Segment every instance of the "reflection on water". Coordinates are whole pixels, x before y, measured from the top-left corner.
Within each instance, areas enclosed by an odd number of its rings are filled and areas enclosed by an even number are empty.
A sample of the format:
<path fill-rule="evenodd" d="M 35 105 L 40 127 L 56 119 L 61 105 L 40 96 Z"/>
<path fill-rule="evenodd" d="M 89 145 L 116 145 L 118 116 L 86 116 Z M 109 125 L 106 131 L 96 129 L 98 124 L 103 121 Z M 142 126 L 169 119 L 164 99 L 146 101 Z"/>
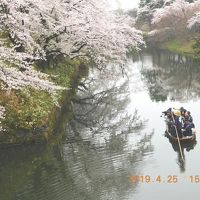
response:
<path fill-rule="evenodd" d="M 110 66 L 110 71 L 100 73 L 92 69 L 89 77 L 80 84 L 77 94 L 72 103 L 73 107 L 72 119 L 64 130 L 66 137 L 58 144 L 51 144 L 20 147 L 0 150 L 0 200 L 104 200 L 133 200 L 161 199 L 165 200 L 186 199 L 197 196 L 199 189 L 199 184 L 190 184 L 188 177 L 199 174 L 200 164 L 198 160 L 200 151 L 197 144 L 181 147 L 186 161 L 180 161 L 180 152 L 175 144 L 171 144 L 163 135 L 166 126 L 160 117 L 160 112 L 170 107 L 182 105 L 190 110 L 193 116 L 197 131 L 197 141 L 199 137 L 200 124 L 197 119 L 200 112 L 199 101 L 199 89 L 198 72 L 199 66 L 189 59 L 165 52 L 155 52 L 141 54 L 140 60 L 130 61 L 127 65 L 127 76 L 123 77 L 115 70 L 114 66 Z M 152 182 L 148 184 L 139 182 L 132 183 L 129 177 L 150 175 L 152 181 L 156 177 L 160 176 L 164 182 L 158 184 Z M 178 176 L 178 182 L 174 184 L 169 184 L 163 179 L 174 175 Z"/>
<path fill-rule="evenodd" d="M 107 77 L 106 73 L 100 74 L 101 78 L 98 78 L 99 74 L 95 74 L 95 70 L 84 82 L 85 88 L 84 90 L 82 89 L 73 100 L 74 106 L 73 113 L 73 117 L 69 124 L 69 132 L 68 137 L 73 136 L 81 136 L 81 138 L 92 138 L 91 142 L 95 142 L 95 138 L 97 137 L 99 143 L 99 138 L 102 138 L 101 142 L 105 143 L 112 138 L 118 137 L 118 138 L 122 135 L 126 137 L 122 140 L 126 139 L 128 133 L 131 133 L 137 130 L 138 131 L 143 127 L 145 122 L 141 121 L 139 117 L 135 108 L 132 113 L 128 113 L 126 109 L 130 102 L 129 93 L 129 83 L 127 79 L 115 80 L 115 75 Z M 119 74 L 117 78 L 121 77 Z M 117 145 L 119 149 L 120 146 Z"/>
<path fill-rule="evenodd" d="M 196 139 L 192 141 L 181 142 L 181 149 L 177 142 L 173 141 L 169 139 L 168 139 L 170 144 L 171 144 L 173 149 L 177 154 L 177 164 L 178 164 L 180 168 L 180 172 L 185 172 L 186 169 L 185 168 L 186 163 L 185 162 L 185 149 L 188 153 L 191 150 L 193 150 L 197 143 Z M 183 154 L 183 158 L 182 156 Z"/>
<path fill-rule="evenodd" d="M 179 101 L 183 102 L 191 99 L 198 100 L 200 95 L 200 79 L 199 75 L 200 71 L 200 67 L 199 62 L 195 61 L 190 58 L 172 53 L 164 51 L 154 49 L 151 54 L 147 53 L 141 55 L 141 60 L 143 65 L 142 68 L 142 73 L 146 82 L 148 86 L 150 96 L 152 100 L 159 101 L 164 101 L 168 98 L 175 101 Z"/>

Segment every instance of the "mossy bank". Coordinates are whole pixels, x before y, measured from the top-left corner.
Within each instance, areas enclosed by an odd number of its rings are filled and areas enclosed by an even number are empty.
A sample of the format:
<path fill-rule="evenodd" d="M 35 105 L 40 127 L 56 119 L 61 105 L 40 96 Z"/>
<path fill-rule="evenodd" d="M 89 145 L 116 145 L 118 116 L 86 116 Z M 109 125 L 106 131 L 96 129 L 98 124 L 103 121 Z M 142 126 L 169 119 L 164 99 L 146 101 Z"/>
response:
<path fill-rule="evenodd" d="M 187 34 L 181 33 L 180 35 L 176 35 L 172 34 L 171 29 L 162 29 L 164 30 L 160 30 L 157 32 L 152 31 L 150 32 L 144 32 L 143 35 L 148 48 L 154 48 L 166 50 L 182 55 L 183 55 L 194 58 L 199 60 L 200 56 L 200 34 L 198 33 L 193 33 Z"/>
<path fill-rule="evenodd" d="M 54 98 L 46 91 L 38 90 L 30 87 L 26 87 L 21 90 L 12 90 L 10 91 L 0 90 L 0 104 L 4 106 L 6 111 L 5 114 L 5 118 L 1 122 L 2 126 L 4 130 L 0 134 L 0 145 L 11 145 L 18 144 L 39 142 L 43 142 L 47 140 L 54 134 L 54 130 L 62 114 L 63 107 L 70 107 L 71 98 L 75 95 L 75 90 L 80 82 L 82 77 L 86 76 L 88 72 L 88 64 L 83 60 L 78 59 L 74 60 L 68 59 L 63 57 L 53 62 L 48 64 L 48 67 L 44 67 L 38 66 L 42 72 L 47 73 L 52 81 L 57 84 L 68 89 L 65 90 L 60 90 L 56 95 L 56 103 Z M 66 115 L 70 115 L 70 111 L 69 113 L 65 113 Z"/>
<path fill-rule="evenodd" d="M 200 60 L 199 47 L 197 44 L 198 37 L 197 39 L 192 38 L 194 39 L 174 38 L 176 39 L 171 39 L 167 41 L 159 43 L 158 42 L 155 46 L 154 44 L 153 47 L 161 49 L 171 51 L 169 52 L 177 53 L 177 54 L 193 58 L 194 59 Z M 197 47 L 196 49 L 196 45 Z"/>
<path fill-rule="evenodd" d="M 195 57 L 195 52 L 193 48 L 194 43 L 195 45 L 195 40 L 193 39 L 188 40 L 186 39 L 174 39 L 167 41 L 160 45 L 161 50 L 162 49 L 165 49 L 170 51 L 176 53 L 189 56 L 194 57 Z"/>

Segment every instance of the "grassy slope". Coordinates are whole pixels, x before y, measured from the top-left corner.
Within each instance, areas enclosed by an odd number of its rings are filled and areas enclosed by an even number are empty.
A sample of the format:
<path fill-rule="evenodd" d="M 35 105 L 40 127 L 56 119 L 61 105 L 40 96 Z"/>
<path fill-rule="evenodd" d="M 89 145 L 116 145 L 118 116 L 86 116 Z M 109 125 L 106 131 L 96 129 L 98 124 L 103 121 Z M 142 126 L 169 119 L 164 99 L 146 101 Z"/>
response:
<path fill-rule="evenodd" d="M 162 50 L 163 49 L 166 49 L 173 52 L 181 54 L 186 54 L 192 56 L 194 56 L 194 52 L 192 48 L 193 43 L 194 45 L 194 40 L 178 39 L 174 39 L 169 41 L 161 45 Z"/>

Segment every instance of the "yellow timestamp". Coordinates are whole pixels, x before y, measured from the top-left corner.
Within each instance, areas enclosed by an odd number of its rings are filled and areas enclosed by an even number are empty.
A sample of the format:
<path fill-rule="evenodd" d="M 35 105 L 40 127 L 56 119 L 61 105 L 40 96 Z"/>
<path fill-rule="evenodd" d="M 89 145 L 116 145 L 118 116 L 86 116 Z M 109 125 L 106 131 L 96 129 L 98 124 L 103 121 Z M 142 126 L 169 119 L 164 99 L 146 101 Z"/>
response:
<path fill-rule="evenodd" d="M 132 175 L 134 176 L 130 176 L 130 181 L 133 183 L 140 183 L 138 182 L 143 183 L 178 183 L 180 181 L 180 177 L 177 175 L 171 175 L 165 176 L 165 177 L 160 175 L 153 177 L 149 175 Z M 199 183 L 200 185 L 200 175 L 189 175 L 191 176 L 187 176 L 186 179 L 189 183 Z"/>
<path fill-rule="evenodd" d="M 153 177 L 149 175 L 132 175 L 134 176 L 130 176 L 130 181 L 133 183 L 141 182 L 142 183 L 178 183 L 179 181 L 179 177 L 176 175 L 169 175 L 165 177 L 163 177 L 159 175 L 155 177 Z"/>
<path fill-rule="evenodd" d="M 200 183 L 200 175 L 191 175 L 193 176 L 189 176 L 189 181 L 192 183 Z"/>

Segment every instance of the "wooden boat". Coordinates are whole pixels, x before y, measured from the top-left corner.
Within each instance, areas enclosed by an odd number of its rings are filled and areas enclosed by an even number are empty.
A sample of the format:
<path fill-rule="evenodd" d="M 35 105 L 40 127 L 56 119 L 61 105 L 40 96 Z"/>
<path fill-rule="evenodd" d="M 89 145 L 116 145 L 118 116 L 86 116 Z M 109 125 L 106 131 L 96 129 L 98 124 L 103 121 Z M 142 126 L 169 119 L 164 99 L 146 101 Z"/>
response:
<path fill-rule="evenodd" d="M 196 139 L 196 131 L 193 127 L 192 131 L 192 135 L 190 136 L 185 136 L 179 137 L 180 142 L 188 142 L 195 141 Z M 168 124 L 165 132 L 165 136 L 169 138 L 171 141 L 178 142 L 178 138 L 174 136 L 177 134 L 175 133 L 171 133 L 168 128 Z"/>
<path fill-rule="evenodd" d="M 196 134 L 197 133 L 193 132 L 192 136 L 183 137 L 179 138 L 182 151 L 183 153 L 185 148 L 187 152 L 188 152 L 193 149 L 195 148 L 193 147 L 195 147 L 197 143 L 196 138 Z M 168 138 L 169 142 L 170 144 L 171 142 L 172 147 L 176 152 L 180 152 L 180 147 L 178 141 L 178 139 L 172 135 L 169 131 L 166 130 L 165 132 L 165 136 Z"/>
<path fill-rule="evenodd" d="M 174 121 L 174 116 L 173 118 L 172 112 L 161 112 L 164 113 L 164 118 L 166 123 L 166 127 L 165 136 L 169 138 L 169 140 L 174 142 L 178 142 L 178 140 L 183 143 L 186 142 L 196 141 L 196 132 L 195 128 L 191 128 L 192 133 L 191 134 L 190 136 L 184 136 L 182 130 L 182 129 L 178 131 L 175 126 L 173 126 L 171 122 Z M 177 116 L 181 116 L 181 114 L 180 110 L 177 110 L 173 111 L 173 115 L 174 114 Z M 177 138 L 177 135 L 179 135 L 179 138 Z"/>

